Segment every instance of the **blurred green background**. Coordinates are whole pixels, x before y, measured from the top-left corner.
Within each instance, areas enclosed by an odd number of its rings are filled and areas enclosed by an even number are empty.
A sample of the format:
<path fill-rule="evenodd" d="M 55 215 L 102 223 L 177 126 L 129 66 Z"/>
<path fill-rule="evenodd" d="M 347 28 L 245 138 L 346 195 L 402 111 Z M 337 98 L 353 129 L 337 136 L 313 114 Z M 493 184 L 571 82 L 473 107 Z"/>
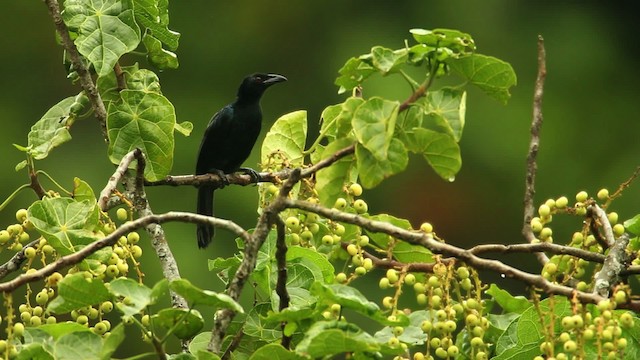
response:
<path fill-rule="evenodd" d="M 294 1 L 175 1 L 170 4 L 171 28 L 182 34 L 178 53 L 180 69 L 159 73 L 164 94 L 174 103 L 179 121 L 194 122 L 192 137 L 177 135 L 173 174 L 192 174 L 201 134 L 212 114 L 233 99 L 240 80 L 247 74 L 257 71 L 282 73 L 290 81 L 270 90 L 263 100 L 264 133 L 278 116 L 297 109 L 307 109 L 313 135 L 323 107 L 343 101 L 333 84 L 337 71 L 348 58 L 367 52 L 373 45 L 401 48 L 410 28 L 455 28 L 473 35 L 479 52 L 511 62 L 519 78 L 507 107 L 472 89 L 468 95 L 467 123 L 461 143 L 463 166 L 454 183 L 443 182 L 419 156 L 411 159 L 408 171 L 385 181 L 379 188 L 364 193 L 371 213 L 389 213 L 410 219 L 416 227 L 423 221 L 433 222 L 437 233 L 451 243 L 465 247 L 480 243 L 520 243 L 526 150 L 528 146 L 533 84 L 536 72 L 536 36 L 541 33 L 546 41 L 548 72 L 544 101 L 544 123 L 539 157 L 536 202 L 566 194 L 571 199 L 579 189 L 594 194 L 601 186 L 613 190 L 631 175 L 637 165 L 639 124 L 637 120 L 639 43 L 632 2 L 606 3 L 572 1 Z M 2 27 L 0 66 L 3 71 L 0 90 L 0 170 L 0 199 L 28 180 L 24 172 L 14 173 L 14 166 L 25 157 L 10 144 L 24 144 L 31 125 L 60 99 L 77 94 L 79 88 L 66 81 L 61 48 L 56 44 L 52 22 L 42 1 L 5 1 L 0 23 Z M 88 181 L 98 193 L 112 172 L 98 126 L 94 119 L 85 119 L 72 127 L 73 140 L 36 164 L 70 189 L 74 175 Z M 221 289 L 222 285 L 207 269 L 207 259 L 231 254 L 235 248 L 232 235 L 219 230 L 213 245 L 205 251 L 197 250 L 194 225 L 171 223 L 164 228 L 183 275 L 202 287 Z M 216 214 L 250 228 L 256 219 L 257 188 L 230 187 L 216 193 Z M 172 210 L 194 211 L 196 190 L 190 187 L 149 188 L 148 198 L 156 214 Z M 409 95 L 404 81 L 390 78 L 364 89 L 366 97 L 380 92 L 402 101 Z M 635 216 L 640 185 L 634 185 L 613 206 L 623 220 Z M 0 225 L 13 224 L 15 211 L 35 200 L 33 192 L 24 192 L 0 214 Z M 556 243 L 568 239 L 581 221 L 560 218 L 553 232 Z M 159 267 L 151 254 L 152 249 L 142 241 L 146 255 L 142 267 L 151 280 L 160 278 Z M 259 156 L 257 148 L 245 165 L 255 167 Z M 126 57 L 123 66 L 139 60 L 146 67 L 144 58 Z M 523 264 L 522 257 L 504 257 L 505 261 Z M 539 271 L 536 263 L 524 264 L 526 271 Z"/>

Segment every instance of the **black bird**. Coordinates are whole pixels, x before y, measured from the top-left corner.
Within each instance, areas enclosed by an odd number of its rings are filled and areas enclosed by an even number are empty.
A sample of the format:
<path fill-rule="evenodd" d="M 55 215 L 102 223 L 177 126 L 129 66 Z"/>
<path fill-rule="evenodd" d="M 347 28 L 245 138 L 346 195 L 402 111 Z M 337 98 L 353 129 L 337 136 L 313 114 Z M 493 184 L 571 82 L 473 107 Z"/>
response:
<path fill-rule="evenodd" d="M 266 89 L 272 85 L 287 80 L 283 75 L 271 74 L 256 73 L 248 76 L 244 79 L 238 90 L 236 101 L 224 107 L 213 116 L 206 129 L 200 147 L 196 168 L 196 175 L 215 173 L 222 175 L 232 173 L 240 170 L 249 173 L 257 182 L 257 174 L 254 170 L 247 168 L 241 168 L 242 163 L 248 158 L 260 132 L 261 128 L 262 114 L 260 104 L 261 97 Z M 214 187 L 210 185 L 203 185 L 198 188 L 197 213 L 202 215 L 213 216 L 213 203 Z M 199 248 L 206 248 L 211 241 L 214 234 L 214 227 L 198 223 L 197 230 L 197 239 Z"/>

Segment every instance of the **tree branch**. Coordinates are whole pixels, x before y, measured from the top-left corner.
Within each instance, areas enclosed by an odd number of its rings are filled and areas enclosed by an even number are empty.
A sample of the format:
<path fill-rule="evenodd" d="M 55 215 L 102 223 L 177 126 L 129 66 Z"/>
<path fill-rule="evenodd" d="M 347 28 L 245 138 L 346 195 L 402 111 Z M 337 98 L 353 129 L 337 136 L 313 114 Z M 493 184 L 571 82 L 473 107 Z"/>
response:
<path fill-rule="evenodd" d="M 21 265 L 26 259 L 25 250 L 30 247 L 35 247 L 39 243 L 40 239 L 37 239 L 32 241 L 26 245 L 4 264 L 0 265 L 0 279 L 2 279 L 11 273 L 19 269 Z"/>
<path fill-rule="evenodd" d="M 0 292 L 10 292 L 27 283 L 37 281 L 63 268 L 77 264 L 95 252 L 105 247 L 114 245 L 121 236 L 126 236 L 128 233 L 150 224 L 160 224 L 173 221 L 193 223 L 201 223 L 208 224 L 228 230 L 232 232 L 246 241 L 250 238 L 248 233 L 238 225 L 230 221 L 184 212 L 169 212 L 161 215 L 152 215 L 139 218 L 133 221 L 128 222 L 122 225 L 113 232 L 104 238 L 89 244 L 77 252 L 64 256 L 53 262 L 34 272 L 22 274 L 14 279 L 6 282 L 0 283 Z"/>
<path fill-rule="evenodd" d="M 108 136 L 106 124 L 107 113 L 103 102 L 99 93 L 87 68 L 84 63 L 82 58 L 69 34 L 67 27 L 62 18 L 57 0 L 44 0 L 51 15 L 57 32 L 62 42 L 63 47 L 68 55 L 74 70 L 78 73 L 81 85 L 90 100 L 95 116 L 99 123 L 105 142 L 108 142 Z"/>
<path fill-rule="evenodd" d="M 306 201 L 287 199 L 283 201 L 287 208 L 294 208 L 314 213 L 334 221 L 339 221 L 359 226 L 368 231 L 384 233 L 412 244 L 425 247 L 433 252 L 453 257 L 477 269 L 489 270 L 523 282 L 541 290 L 548 294 L 555 294 L 570 297 L 574 297 L 579 301 L 585 303 L 596 303 L 607 298 L 599 295 L 576 290 L 576 289 L 551 282 L 539 275 L 525 272 L 496 260 L 486 259 L 477 256 L 470 251 L 437 241 L 423 233 L 403 229 L 384 222 L 371 220 L 359 215 L 342 212 L 334 209 L 330 209 Z M 640 300 L 624 304 L 632 309 L 640 309 Z"/>
<path fill-rule="evenodd" d="M 270 231 L 273 224 L 273 220 L 282 211 L 286 208 L 289 194 L 295 184 L 301 180 L 301 169 L 294 169 L 287 180 L 280 189 L 278 196 L 274 199 L 272 203 L 264 209 L 257 223 L 250 240 L 245 242 L 242 261 L 229 284 L 227 291 L 228 295 L 234 300 L 238 300 L 246 282 L 256 265 L 258 251 L 266 239 Z M 235 311 L 228 309 L 224 309 L 217 312 L 214 322 L 211 338 L 207 346 L 207 350 L 214 353 L 219 353 L 224 336 L 228 327 L 235 315 Z"/>
<path fill-rule="evenodd" d="M 530 223 L 535 211 L 533 200 L 535 193 L 535 180 L 537 169 L 537 165 L 536 161 L 539 148 L 540 138 L 540 132 L 543 121 L 542 106 L 544 83 L 546 76 L 546 54 L 544 46 L 544 40 L 540 34 L 538 37 L 538 71 L 534 89 L 533 108 L 533 113 L 531 127 L 531 137 L 527 159 L 527 166 L 525 182 L 524 211 L 522 234 L 529 243 L 532 243 L 535 239 Z M 539 262 L 543 265 L 550 260 L 543 252 L 537 252 L 536 256 Z"/>
<path fill-rule="evenodd" d="M 629 240 L 629 235 L 624 232 L 614 243 L 606 257 L 601 270 L 594 274 L 594 286 L 593 293 L 605 297 L 609 297 L 609 293 L 612 286 L 618 281 L 620 273 L 624 270 L 628 257 L 626 250 Z"/>

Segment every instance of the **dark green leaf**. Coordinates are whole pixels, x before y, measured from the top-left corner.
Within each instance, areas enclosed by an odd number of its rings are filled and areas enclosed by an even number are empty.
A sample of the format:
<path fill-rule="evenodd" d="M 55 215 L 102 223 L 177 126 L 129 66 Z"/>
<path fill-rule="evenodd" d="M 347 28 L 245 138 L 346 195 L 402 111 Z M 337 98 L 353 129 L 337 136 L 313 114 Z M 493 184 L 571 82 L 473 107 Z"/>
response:
<path fill-rule="evenodd" d="M 366 188 L 372 188 L 376 186 L 385 179 L 404 170 L 408 163 L 408 154 L 404 144 L 400 140 L 393 138 L 387 152 L 387 157 L 383 160 L 378 160 L 373 153 L 360 144 L 356 145 L 356 157 L 360 179 L 362 186 Z"/>
<path fill-rule="evenodd" d="M 200 313 L 194 309 L 189 310 L 174 308 L 167 308 L 161 310 L 151 318 L 154 325 L 162 327 L 166 330 L 173 329 L 173 335 L 182 340 L 189 339 L 197 334 L 201 330 L 204 325 L 204 321 Z"/>
<path fill-rule="evenodd" d="M 28 217 L 38 231 L 54 248 L 58 252 L 63 255 L 69 254 L 75 251 L 77 246 L 88 244 L 99 239 L 98 235 L 94 232 L 98 223 L 98 215 L 95 201 L 85 200 L 81 202 L 76 201 L 70 198 L 45 198 L 32 204 L 28 210 Z"/>
<path fill-rule="evenodd" d="M 151 305 L 156 304 L 166 298 L 169 292 L 169 283 L 167 279 L 162 279 L 153 286 L 150 296 L 151 300 Z"/>
<path fill-rule="evenodd" d="M 60 322 L 62 323 L 50 324 L 46 324 L 39 326 L 36 328 L 27 328 L 31 336 L 36 340 L 36 338 L 42 339 L 44 337 L 40 334 L 38 335 L 34 335 L 34 332 L 45 333 L 47 337 L 51 336 L 52 339 L 56 340 L 62 336 L 73 332 L 92 331 L 87 327 L 82 325 L 76 322 Z"/>
<path fill-rule="evenodd" d="M 85 278 L 82 273 L 73 274 L 65 276 L 58 284 L 58 296 L 47 305 L 47 310 L 53 313 L 60 314 L 67 313 L 85 306 L 97 304 L 111 299 L 110 295 L 102 280 L 91 278 Z"/>
<path fill-rule="evenodd" d="M 174 139 L 173 135 L 176 119 L 174 107 L 165 97 L 157 93 L 132 90 L 124 90 L 120 92 L 121 101 L 111 103 L 108 110 L 108 119 L 107 124 L 110 143 L 108 150 L 110 160 L 117 165 L 125 154 L 136 148 L 140 148 L 146 156 L 145 178 L 152 181 L 162 178 L 169 174 L 173 161 Z"/>
<path fill-rule="evenodd" d="M 128 1 L 110 0 L 97 1 L 91 0 L 65 0 L 64 5 L 63 17 L 69 28 L 78 34 L 75 43 L 79 52 L 91 62 L 100 77 L 110 73 L 122 55 L 134 50 L 140 42 L 140 30 L 134 19 L 133 9 L 131 9 Z"/>
<path fill-rule="evenodd" d="M 507 102 L 510 96 L 509 89 L 517 83 L 516 75 L 510 64 L 494 57 L 478 54 L 474 54 L 456 59 L 452 58 L 447 62 L 451 69 L 459 73 L 474 85 L 478 86 L 483 92 L 504 104 Z"/>
<path fill-rule="evenodd" d="M 432 130 L 422 128 L 414 129 L 414 143 L 413 147 L 422 150 L 418 153 L 422 153 L 426 160 L 439 176 L 448 181 L 453 181 L 461 166 L 460 148 L 453 138 L 446 134 L 436 132 Z"/>
<path fill-rule="evenodd" d="M 399 104 L 398 102 L 386 100 L 381 98 L 372 98 L 356 108 L 353 116 L 352 125 L 358 142 L 364 146 L 377 160 L 382 161 L 387 160 L 387 153 L 394 133 Z"/>
<path fill-rule="evenodd" d="M 295 246 L 289 248 L 286 255 L 287 262 L 300 261 L 307 266 L 317 268 L 321 273 L 324 282 L 329 283 L 333 281 L 335 271 L 333 265 L 328 261 L 327 257 L 311 249 Z"/>
<path fill-rule="evenodd" d="M 268 342 L 275 341 L 281 338 L 282 335 L 280 323 L 268 323 L 263 315 L 272 309 L 270 303 L 262 303 L 253 307 L 248 313 L 243 330 L 246 335 L 255 337 Z"/>

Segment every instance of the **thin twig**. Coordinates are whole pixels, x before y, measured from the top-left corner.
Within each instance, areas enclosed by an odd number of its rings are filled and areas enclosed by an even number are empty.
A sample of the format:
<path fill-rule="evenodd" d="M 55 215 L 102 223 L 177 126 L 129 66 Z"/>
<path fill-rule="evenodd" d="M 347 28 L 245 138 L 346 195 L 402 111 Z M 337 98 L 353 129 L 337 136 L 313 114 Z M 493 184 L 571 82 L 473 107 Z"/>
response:
<path fill-rule="evenodd" d="M 535 211 L 533 200 L 535 193 L 535 180 L 537 169 L 537 165 L 536 160 L 539 149 L 540 137 L 540 132 L 543 121 L 542 104 L 544 86 L 544 82 L 546 75 L 546 54 L 544 46 L 544 40 L 540 34 L 538 37 L 538 71 L 534 89 L 533 108 L 533 113 L 531 127 L 531 137 L 527 159 L 527 166 L 525 182 L 524 211 L 522 234 L 529 243 L 532 243 L 535 239 L 530 223 Z M 548 257 L 542 252 L 537 252 L 536 256 L 539 262 L 544 265 L 549 261 Z"/>
<path fill-rule="evenodd" d="M 68 55 L 74 70 L 78 73 L 81 86 L 85 91 L 92 105 L 96 119 L 98 120 L 105 142 L 109 142 L 106 124 L 107 114 L 104 104 L 89 72 L 82 58 L 69 34 L 68 29 L 62 18 L 57 0 L 44 0 L 52 17 L 56 30 L 62 42 L 63 47 Z"/>
<path fill-rule="evenodd" d="M 121 160 L 113 175 L 109 179 L 108 183 L 101 192 L 97 201 L 98 206 L 102 211 L 106 211 L 109 209 L 108 205 L 111 195 L 125 176 L 129 167 L 134 160 L 139 159 L 144 160 L 142 151 L 138 148 L 136 148 L 125 155 Z"/>
<path fill-rule="evenodd" d="M 285 239 L 285 226 L 283 220 L 278 216 L 271 220 L 275 223 L 277 235 L 276 250 L 277 273 L 276 292 L 279 298 L 279 312 L 289 307 L 290 301 L 290 296 L 287 289 L 287 264 L 286 257 L 288 248 Z M 283 336 L 280 344 L 286 349 L 289 349 L 292 337 L 285 334 L 284 330 L 285 330 L 286 323 L 282 323 Z"/>
<path fill-rule="evenodd" d="M 141 217 L 133 221 L 127 222 L 123 224 L 112 233 L 107 236 L 88 245 L 76 252 L 62 257 L 55 261 L 33 272 L 23 274 L 7 282 L 0 283 L 0 292 L 10 292 L 27 283 L 37 281 L 63 268 L 77 264 L 100 249 L 115 244 L 121 236 L 125 236 L 130 232 L 134 231 L 149 224 L 171 222 L 201 223 L 223 228 L 248 241 L 251 237 L 243 228 L 231 221 L 185 212 L 169 212 L 164 214 Z"/>

